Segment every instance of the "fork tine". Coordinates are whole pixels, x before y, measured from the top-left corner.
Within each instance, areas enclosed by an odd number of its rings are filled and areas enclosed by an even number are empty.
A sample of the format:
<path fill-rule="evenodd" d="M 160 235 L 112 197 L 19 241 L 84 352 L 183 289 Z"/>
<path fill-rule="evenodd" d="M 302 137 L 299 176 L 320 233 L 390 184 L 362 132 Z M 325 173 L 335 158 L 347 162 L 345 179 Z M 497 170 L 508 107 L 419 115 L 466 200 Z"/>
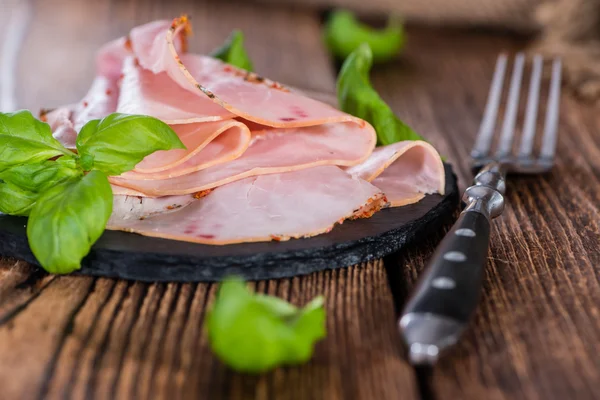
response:
<path fill-rule="evenodd" d="M 501 54 L 498 58 L 493 78 L 488 97 L 486 106 L 475 144 L 470 155 L 475 159 L 482 158 L 488 155 L 491 144 L 494 131 L 497 113 L 499 107 L 507 61 L 507 55 Z"/>
<path fill-rule="evenodd" d="M 519 101 L 521 84 L 525 59 L 524 54 L 519 53 L 515 59 L 509 92 L 506 111 L 503 123 L 499 146 L 496 153 L 496 157 L 499 159 L 508 155 L 511 150 L 515 127 Z"/>
<path fill-rule="evenodd" d="M 545 118 L 544 133 L 540 156 L 541 161 L 546 161 L 551 163 L 555 153 L 557 138 L 557 132 L 559 112 L 560 94 L 561 68 L 562 64 L 560 59 L 555 59 L 552 66 L 552 76 L 550 86 L 550 94 L 548 100 Z"/>
<path fill-rule="evenodd" d="M 541 55 L 536 55 L 534 58 L 528 97 L 524 128 L 519 151 L 519 157 L 524 158 L 528 157 L 532 152 L 536 128 L 536 124 L 538 109 L 540 90 L 540 85 L 542 73 L 543 59 Z"/>

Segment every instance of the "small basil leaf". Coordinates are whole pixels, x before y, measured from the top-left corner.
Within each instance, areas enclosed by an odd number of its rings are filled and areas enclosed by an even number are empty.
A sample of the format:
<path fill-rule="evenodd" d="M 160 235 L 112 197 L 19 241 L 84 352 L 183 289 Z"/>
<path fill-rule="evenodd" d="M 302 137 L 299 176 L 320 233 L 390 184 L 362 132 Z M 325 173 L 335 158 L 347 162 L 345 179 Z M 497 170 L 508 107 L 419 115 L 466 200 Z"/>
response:
<path fill-rule="evenodd" d="M 351 12 L 343 10 L 332 12 L 325 27 L 324 36 L 325 43 L 332 54 L 341 59 L 345 59 L 363 43 L 367 43 L 371 48 L 373 55 L 373 61 L 376 63 L 388 61 L 397 55 L 404 45 L 404 33 L 402 25 L 398 19 L 394 17 L 390 17 L 386 29 L 378 30 L 360 23 Z"/>
<path fill-rule="evenodd" d="M 244 47 L 244 37 L 242 32 L 238 30 L 234 30 L 226 41 L 222 46 L 211 53 L 211 57 L 217 58 L 236 67 L 249 71 L 253 71 L 253 65 Z"/>
<path fill-rule="evenodd" d="M 38 120 L 28 111 L 23 110 L 12 113 L 0 113 L 0 170 L 15 165 L 27 163 L 44 161 L 60 155 L 72 153 L 63 147 L 53 136 L 49 125 Z"/>
<path fill-rule="evenodd" d="M 28 222 L 27 231 L 30 247 L 40 264 L 47 272 L 60 274 L 71 272 L 80 268 L 81 259 L 88 254 L 93 243 L 101 236 L 112 211 L 112 191 L 106 175 L 100 171 L 94 171 L 75 181 L 70 181 L 54 187 L 42 194 L 31 211 Z"/>
<path fill-rule="evenodd" d="M 372 87 L 369 78 L 369 73 L 372 63 L 372 56 L 370 48 L 366 43 L 356 49 L 344 62 L 337 79 L 337 93 L 339 105 L 343 111 L 365 120 L 369 122 L 376 129 L 379 145 L 386 145 L 405 140 L 422 140 L 424 139 L 396 117 L 390 108 Z"/>
<path fill-rule="evenodd" d="M 101 120 L 91 120 L 84 126 L 77 137 L 76 144 L 80 157 L 80 166 L 85 170 L 98 169 L 109 175 L 119 175 L 134 168 L 144 157 L 159 150 L 184 149 L 185 147 L 177 135 L 167 124 L 153 117 L 114 113 Z"/>
<path fill-rule="evenodd" d="M 325 316 L 322 297 L 318 297 L 302 309 L 296 307 L 278 298 L 251 293 L 242 280 L 232 279 L 222 283 L 214 303 L 207 316 L 207 327 L 211 348 L 220 359 L 232 368 L 244 372 L 257 373 L 266 371 L 280 365 L 288 365 L 306 362 L 313 355 L 314 343 L 325 336 Z"/>
<path fill-rule="evenodd" d="M 7 182 L 0 182 L 0 212 L 11 215 L 21 215 L 26 216 L 37 200 L 39 196 L 39 194 L 20 188 L 17 186 Z"/>
<path fill-rule="evenodd" d="M 6 169 L 0 172 L 0 179 L 15 185 L 23 189 L 34 192 L 41 192 L 59 184 L 67 180 L 73 179 L 82 175 L 81 171 L 67 167 L 63 164 L 52 161 L 45 161 L 38 164 L 27 164 L 14 166 Z"/>

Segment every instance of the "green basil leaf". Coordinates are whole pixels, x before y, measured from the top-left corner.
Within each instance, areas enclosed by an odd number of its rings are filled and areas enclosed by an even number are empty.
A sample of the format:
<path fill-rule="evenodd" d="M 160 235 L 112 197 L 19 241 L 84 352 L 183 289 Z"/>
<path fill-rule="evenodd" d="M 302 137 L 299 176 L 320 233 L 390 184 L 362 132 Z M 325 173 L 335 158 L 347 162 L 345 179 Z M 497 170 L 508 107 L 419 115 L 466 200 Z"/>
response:
<path fill-rule="evenodd" d="M 244 37 L 242 32 L 238 30 L 234 30 L 226 41 L 222 46 L 211 53 L 211 57 L 217 58 L 236 67 L 249 71 L 253 71 L 253 65 L 244 47 Z"/>
<path fill-rule="evenodd" d="M 153 117 L 114 113 L 101 120 L 93 120 L 84 125 L 77 137 L 76 144 L 80 157 L 80 166 L 87 171 L 94 169 L 100 170 L 109 175 L 119 175 L 134 168 L 144 157 L 159 150 L 184 149 L 185 147 L 177 135 L 167 124 Z"/>
<path fill-rule="evenodd" d="M 376 129 L 379 145 L 386 145 L 405 140 L 423 140 L 423 138 L 400 120 L 372 87 L 369 78 L 369 74 L 372 64 L 372 56 L 370 48 L 366 43 L 356 49 L 344 62 L 337 79 L 337 93 L 339 105 L 343 111 L 365 120 L 369 122 Z"/>
<path fill-rule="evenodd" d="M 21 215 L 25 216 L 29 214 L 30 210 L 38 199 L 39 194 L 20 188 L 17 186 L 7 182 L 0 182 L 0 212 L 11 215 Z"/>
<path fill-rule="evenodd" d="M 47 272 L 60 274 L 71 272 L 80 268 L 81 259 L 88 254 L 93 243 L 101 236 L 112 211 L 112 191 L 106 175 L 100 171 L 93 171 L 80 179 L 61 184 L 50 189 L 42 194 L 31 211 L 28 222 L 27 233 L 31 250 L 41 265 Z"/>
<path fill-rule="evenodd" d="M 324 40 L 331 53 L 340 59 L 344 59 L 347 57 L 363 43 L 367 43 L 372 50 L 374 63 L 384 62 L 394 58 L 400 51 L 404 44 L 404 33 L 402 25 L 398 19 L 394 17 L 390 17 L 387 27 L 381 31 L 360 23 L 351 12 L 343 10 L 332 12 L 325 27 L 324 36 Z"/>
<path fill-rule="evenodd" d="M 23 110 L 12 113 L 0 113 L 0 170 L 15 165 L 27 163 L 43 161 L 61 155 L 73 154 L 62 146 L 53 136 L 49 125 L 38 120 L 29 111 Z"/>
<path fill-rule="evenodd" d="M 325 314 L 322 297 L 317 297 L 301 310 L 279 298 L 251 293 L 242 280 L 230 278 L 222 283 L 214 303 L 207 316 L 207 327 L 211 348 L 220 359 L 232 368 L 242 372 L 260 373 L 281 365 L 299 364 L 308 361 L 313 353 L 315 342 L 325 337 Z"/>
<path fill-rule="evenodd" d="M 14 166 L 6 169 L 0 172 L 0 180 L 16 185 L 23 189 L 34 192 L 41 192 L 68 180 L 76 178 L 82 175 L 81 171 L 67 167 L 64 164 L 53 161 L 45 161 L 38 164 L 27 164 Z"/>

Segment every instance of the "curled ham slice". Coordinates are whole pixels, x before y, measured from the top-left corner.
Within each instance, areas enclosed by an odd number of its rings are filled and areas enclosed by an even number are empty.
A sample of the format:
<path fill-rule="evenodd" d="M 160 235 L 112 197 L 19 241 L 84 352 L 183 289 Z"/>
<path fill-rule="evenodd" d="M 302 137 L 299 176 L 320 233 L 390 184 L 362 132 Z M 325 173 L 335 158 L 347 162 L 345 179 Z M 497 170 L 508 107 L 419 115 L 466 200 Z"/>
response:
<path fill-rule="evenodd" d="M 376 139 L 371 129 L 357 130 L 352 123 L 338 123 L 302 128 L 278 129 L 274 128 L 253 134 L 253 142 L 243 155 L 237 159 L 192 173 L 168 179 L 157 180 L 147 175 L 133 172 L 125 174 L 120 177 L 110 177 L 111 182 L 117 185 L 133 189 L 151 196 L 176 195 L 192 193 L 208 189 L 251 176 L 285 172 L 325 165 L 351 166 L 366 160 L 371 153 Z"/>
<path fill-rule="evenodd" d="M 330 231 L 336 223 L 340 223 L 347 219 L 373 212 L 386 203 L 380 189 L 365 181 L 351 176 L 335 166 L 322 166 L 298 171 L 246 178 L 217 188 L 210 194 L 172 213 L 148 217 L 142 220 L 110 218 L 108 229 L 134 232 L 144 235 L 207 244 L 221 244 L 278 240 L 311 236 Z"/>
<path fill-rule="evenodd" d="M 192 54 L 179 55 L 176 45 L 179 34 L 186 31 L 189 23 L 187 18 L 175 19 L 167 35 L 167 40 L 172 57 L 169 61 L 163 64 L 168 75 L 184 89 L 195 92 L 200 96 L 205 96 L 228 111 L 250 121 L 268 126 L 286 128 L 311 126 L 336 122 L 353 122 L 361 126 L 369 125 L 364 121 L 342 112 L 326 104 L 290 91 L 277 83 L 263 78 L 253 73 L 230 66 L 210 57 Z"/>
<path fill-rule="evenodd" d="M 173 128 L 187 148 L 167 151 L 158 151 L 148 156 L 138 164 L 133 172 L 123 174 L 122 178 L 142 176 L 146 179 L 167 179 L 188 174 L 237 158 L 243 154 L 251 143 L 251 133 L 247 126 L 239 121 L 231 120 L 207 123 L 198 123 L 172 126 Z"/>
<path fill-rule="evenodd" d="M 236 116 L 205 97 L 199 97 L 194 93 L 184 90 L 169 77 L 166 72 L 154 73 L 141 67 L 141 64 L 135 62 L 134 57 L 130 57 L 124 61 L 123 70 L 123 77 L 121 81 L 121 91 L 117 111 L 122 113 L 148 115 L 155 117 L 169 124 L 180 124 L 197 122 L 214 121 L 232 118 Z"/>
<path fill-rule="evenodd" d="M 385 194 L 391 206 L 400 206 L 417 202 L 427 194 L 437 193 L 443 194 L 445 190 L 445 172 L 443 164 L 437 151 L 429 144 L 423 141 L 403 141 L 386 146 L 378 147 L 368 159 L 346 170 L 353 176 L 367 180 L 381 189 Z"/>

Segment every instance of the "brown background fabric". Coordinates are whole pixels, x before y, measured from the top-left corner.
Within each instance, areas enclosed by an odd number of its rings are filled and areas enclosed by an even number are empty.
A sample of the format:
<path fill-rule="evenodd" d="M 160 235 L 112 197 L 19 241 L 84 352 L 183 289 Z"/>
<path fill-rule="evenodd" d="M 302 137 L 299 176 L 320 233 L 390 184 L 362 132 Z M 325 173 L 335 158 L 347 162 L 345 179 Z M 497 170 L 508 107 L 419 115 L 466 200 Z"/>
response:
<path fill-rule="evenodd" d="M 503 27 L 519 31 L 529 32 L 538 28 L 535 16 L 535 9 L 546 0 L 257 0 L 266 3 L 294 3 L 305 7 L 326 8 L 332 8 L 341 7 L 350 9 L 359 13 L 368 15 L 387 14 L 391 12 L 397 13 L 410 21 L 450 25 L 485 25 Z"/>

